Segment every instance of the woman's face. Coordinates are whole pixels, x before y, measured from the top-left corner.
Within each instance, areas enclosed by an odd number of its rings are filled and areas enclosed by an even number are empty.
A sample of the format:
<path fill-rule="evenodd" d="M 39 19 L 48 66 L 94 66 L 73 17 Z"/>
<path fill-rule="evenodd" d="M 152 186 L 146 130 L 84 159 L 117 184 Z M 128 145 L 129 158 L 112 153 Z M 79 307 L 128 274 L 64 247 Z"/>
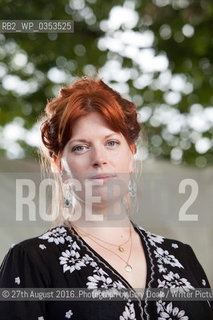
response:
<path fill-rule="evenodd" d="M 88 196 L 91 195 L 87 188 L 87 186 L 92 184 L 92 195 L 101 197 L 101 203 L 115 200 L 125 195 L 128 190 L 129 173 L 133 171 L 133 154 L 128 145 L 123 135 L 112 130 L 102 115 L 97 112 L 93 112 L 88 115 L 80 118 L 76 121 L 72 129 L 72 136 L 64 149 L 61 161 L 62 167 L 70 178 L 77 179 L 80 183 L 81 187 L 81 191 L 75 191 L 76 194 L 81 200 L 86 201 L 86 191 Z M 111 174 L 114 177 L 103 179 L 94 179 L 95 175 Z M 86 182 L 88 183 L 86 187 Z"/>

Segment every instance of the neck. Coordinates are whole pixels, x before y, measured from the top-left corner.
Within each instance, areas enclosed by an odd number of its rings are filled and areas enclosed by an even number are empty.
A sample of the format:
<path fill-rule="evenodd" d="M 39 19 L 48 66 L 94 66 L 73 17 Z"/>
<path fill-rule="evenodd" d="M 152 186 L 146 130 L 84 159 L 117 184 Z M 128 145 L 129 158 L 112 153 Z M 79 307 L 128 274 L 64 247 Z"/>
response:
<path fill-rule="evenodd" d="M 126 208 L 120 203 L 114 203 L 110 205 L 109 204 L 105 205 L 93 205 L 91 210 L 83 203 L 81 206 L 81 214 L 80 218 L 75 221 L 74 219 L 69 222 L 76 230 L 93 235 L 107 241 L 115 242 L 124 240 L 128 236 L 130 225 L 132 229 L 133 228 L 130 221 L 130 217 L 128 216 Z"/>

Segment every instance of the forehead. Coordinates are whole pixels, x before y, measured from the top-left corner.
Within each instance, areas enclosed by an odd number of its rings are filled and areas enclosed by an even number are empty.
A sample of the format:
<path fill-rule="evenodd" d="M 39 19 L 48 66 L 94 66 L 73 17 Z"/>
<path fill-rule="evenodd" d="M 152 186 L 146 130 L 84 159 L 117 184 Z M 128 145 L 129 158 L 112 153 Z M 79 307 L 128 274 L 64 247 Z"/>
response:
<path fill-rule="evenodd" d="M 117 132 L 112 129 L 109 124 L 102 115 L 96 112 L 92 112 L 91 114 L 84 116 L 81 117 L 76 121 L 74 126 L 72 126 L 71 133 L 68 143 L 69 145 L 72 144 L 76 142 L 80 142 L 85 143 L 97 140 L 98 139 L 103 140 L 116 138 L 120 140 L 127 143 L 126 139 L 125 138 L 121 132 Z"/>
<path fill-rule="evenodd" d="M 112 133 L 116 134 L 121 135 L 121 133 L 117 132 L 112 129 L 110 125 L 102 115 L 97 112 L 93 112 L 85 116 L 83 116 L 76 120 L 76 121 L 72 127 L 72 136 L 78 135 L 83 133 L 88 135 L 102 133 L 106 135 L 112 134 Z"/>

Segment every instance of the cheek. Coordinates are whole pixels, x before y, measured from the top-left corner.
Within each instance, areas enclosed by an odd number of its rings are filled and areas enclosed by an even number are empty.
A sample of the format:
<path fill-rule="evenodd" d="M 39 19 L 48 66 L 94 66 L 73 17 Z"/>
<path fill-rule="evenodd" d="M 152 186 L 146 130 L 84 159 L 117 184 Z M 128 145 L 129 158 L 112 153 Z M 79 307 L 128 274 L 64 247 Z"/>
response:
<path fill-rule="evenodd" d="M 80 162 L 78 159 L 73 159 L 69 158 L 67 162 L 69 170 L 70 170 L 70 176 L 75 179 L 79 181 L 81 184 L 82 186 L 84 183 L 84 181 L 88 174 L 87 171 L 87 167 L 84 160 L 83 162 L 81 158 Z"/>
<path fill-rule="evenodd" d="M 88 163 L 88 161 L 84 158 L 79 158 L 69 157 L 67 161 L 68 165 L 70 169 L 73 173 L 77 172 L 81 172 L 85 170 L 86 170 Z"/>
<path fill-rule="evenodd" d="M 130 173 L 129 172 L 130 163 L 131 159 L 129 153 L 126 153 L 126 152 L 122 154 L 117 158 L 116 162 L 118 170 L 118 172 Z"/>

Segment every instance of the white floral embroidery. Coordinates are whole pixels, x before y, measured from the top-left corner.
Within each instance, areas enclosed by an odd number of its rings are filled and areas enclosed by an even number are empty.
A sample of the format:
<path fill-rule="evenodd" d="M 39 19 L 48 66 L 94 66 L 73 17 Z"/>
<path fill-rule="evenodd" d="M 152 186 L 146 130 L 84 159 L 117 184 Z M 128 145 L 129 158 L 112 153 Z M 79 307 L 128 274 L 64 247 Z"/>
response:
<path fill-rule="evenodd" d="M 60 264 L 61 265 L 63 265 L 63 271 L 64 273 L 69 270 L 70 274 L 71 273 L 76 270 L 80 270 L 82 266 L 86 266 L 86 265 L 82 259 L 80 259 L 80 255 L 79 252 L 75 252 L 75 250 L 67 250 L 64 252 L 62 252 L 62 256 L 60 258 L 59 256 Z"/>
<path fill-rule="evenodd" d="M 178 260 L 175 256 L 170 254 L 169 251 L 165 250 L 157 244 L 162 244 L 165 238 L 160 236 L 154 235 L 146 231 L 139 227 L 139 229 L 143 231 L 147 234 L 147 238 L 149 242 L 154 248 L 154 254 L 157 261 L 157 265 L 159 272 L 159 279 L 155 279 L 158 281 L 158 288 L 177 288 L 183 291 L 188 291 L 195 288 L 188 282 L 186 278 L 182 278 L 177 272 L 173 273 L 170 269 L 169 265 L 173 267 L 184 268 L 182 264 Z M 184 310 L 180 310 L 176 307 L 172 305 L 172 301 L 171 303 L 162 302 L 162 300 L 156 302 L 158 316 L 157 320 L 187 320 L 189 319 Z M 172 243 L 171 246 L 176 249 L 179 247 L 177 243 Z M 161 297 L 162 299 L 164 296 L 163 291 Z"/>
<path fill-rule="evenodd" d="M 118 289 L 123 289 L 126 287 L 120 282 L 122 281 L 118 280 L 113 282 L 113 287 L 117 288 Z"/>
<path fill-rule="evenodd" d="M 44 317 L 43 316 L 39 316 L 38 319 L 39 320 L 44 320 Z"/>
<path fill-rule="evenodd" d="M 39 248 L 43 250 L 46 249 L 46 246 L 42 244 L 41 245 L 40 243 Z"/>
<path fill-rule="evenodd" d="M 184 278 L 180 278 L 179 274 L 177 273 L 173 273 L 171 270 L 168 275 L 163 275 L 163 278 L 166 280 L 160 281 L 162 280 L 158 279 L 158 287 L 167 288 L 179 288 L 179 290 L 188 292 L 190 289 L 194 289 L 194 287 Z"/>
<path fill-rule="evenodd" d="M 65 318 L 66 318 L 70 319 L 73 314 L 73 313 L 70 309 L 67 313 L 66 311 Z"/>
<path fill-rule="evenodd" d="M 63 265 L 63 272 L 69 271 L 71 273 L 77 270 L 81 270 L 81 268 L 90 265 L 93 269 L 93 273 L 86 279 L 90 280 L 86 283 L 88 289 L 106 288 L 106 289 L 110 288 L 115 288 L 120 289 L 125 288 L 123 284 L 119 281 L 113 281 L 105 271 L 101 268 L 97 264 L 92 257 L 87 254 L 81 255 L 81 249 L 78 245 L 76 241 L 75 241 L 68 235 L 65 239 L 69 242 L 68 249 L 61 253 L 61 256 L 59 257 L 60 265 Z"/>
<path fill-rule="evenodd" d="M 15 279 L 15 283 L 19 285 L 20 283 L 21 282 L 19 277 L 16 277 Z"/>
<path fill-rule="evenodd" d="M 157 306 L 157 313 L 161 316 L 157 318 L 159 319 L 157 320 L 165 320 L 163 319 L 172 320 L 187 320 L 189 319 L 188 316 L 185 315 L 185 311 L 183 310 L 179 310 L 179 308 L 175 307 L 173 308 L 172 302 L 166 305 L 166 303 L 161 301 L 157 301 L 159 302 L 156 302 Z"/>
<path fill-rule="evenodd" d="M 167 272 L 167 268 L 165 268 L 162 264 L 158 264 L 158 268 L 160 273 L 166 273 Z"/>
<path fill-rule="evenodd" d="M 206 286 L 206 282 L 205 279 L 202 279 L 202 283 L 205 287 Z"/>
<path fill-rule="evenodd" d="M 102 288 L 106 289 L 110 288 L 123 289 L 125 288 L 123 284 L 119 281 L 121 280 L 114 281 L 110 278 L 108 274 L 101 268 L 100 267 L 96 267 L 93 271 L 93 275 L 92 276 L 88 276 L 87 279 L 89 280 L 86 284 L 88 289 L 93 289 Z"/>
<path fill-rule="evenodd" d="M 134 308 L 134 304 L 129 302 L 131 302 L 131 300 L 127 300 L 129 301 L 126 304 L 125 309 L 122 314 L 119 318 L 119 320 L 127 320 L 129 319 L 136 320 L 135 310 Z"/>
<path fill-rule="evenodd" d="M 112 285 L 112 280 L 108 275 L 102 268 L 95 269 L 92 276 L 88 276 L 87 279 L 90 281 L 86 283 L 88 289 L 94 289 L 99 287 L 104 288 L 108 288 L 111 283 Z M 101 286 L 100 284 L 101 282 Z"/>
<path fill-rule="evenodd" d="M 41 236 L 41 239 L 47 240 L 49 242 L 55 242 L 56 244 L 68 242 L 67 246 L 59 258 L 60 264 L 63 268 L 63 272 L 68 272 L 72 273 L 76 270 L 80 270 L 88 265 L 92 267 L 92 272 L 87 278 L 88 282 L 86 283 L 87 289 L 97 290 L 98 288 L 111 289 L 113 288 L 118 289 L 124 289 L 126 288 L 120 280 L 113 281 L 109 274 L 105 272 L 93 258 L 90 254 L 90 249 L 86 250 L 89 254 L 82 255 L 81 246 L 79 247 L 78 243 L 69 235 L 64 227 L 59 226 L 52 230 Z M 166 250 L 165 250 L 158 245 L 161 244 L 165 241 L 163 237 L 150 233 L 139 227 L 146 235 L 147 239 L 146 242 L 147 246 L 151 245 L 154 249 L 154 253 L 159 271 L 158 287 L 168 287 L 175 288 L 173 287 L 183 288 L 186 292 L 189 288 L 193 288 L 189 282 L 184 278 L 182 278 L 178 273 L 174 273 L 169 270 L 169 265 L 173 267 L 184 268 L 178 260 Z M 157 304 L 158 320 L 168 319 L 169 320 L 188 320 L 188 316 L 186 316 L 184 310 L 180 310 L 171 303 L 163 302 Z M 129 298 L 122 315 L 118 318 L 121 320 L 131 319 L 136 320 L 134 305 Z M 65 318 L 70 318 L 73 314 L 71 310 L 66 312 Z M 176 249 L 179 247 L 176 243 L 172 243 L 172 247 Z"/>
<path fill-rule="evenodd" d="M 90 266 L 95 267 L 97 266 L 97 263 L 92 259 L 94 258 L 91 258 L 88 254 L 84 254 L 86 255 L 82 256 L 82 260 L 83 260 L 85 264 L 90 264 Z"/>
<path fill-rule="evenodd" d="M 57 227 L 47 232 L 38 238 L 41 239 L 46 240 L 51 243 L 52 242 L 54 242 L 57 246 L 60 243 L 64 244 L 65 240 L 65 236 L 67 235 L 67 232 L 65 228 L 63 227 Z"/>
<path fill-rule="evenodd" d="M 178 249 L 178 245 L 176 243 L 172 243 L 172 245 L 171 246 L 176 249 L 177 247 Z"/>
<path fill-rule="evenodd" d="M 161 249 L 163 248 L 157 247 L 156 250 L 154 250 L 155 257 L 158 258 L 158 263 L 163 264 L 163 263 L 172 265 L 173 267 L 184 268 L 174 256 L 169 254 L 170 253 L 166 250 Z"/>
<path fill-rule="evenodd" d="M 156 243 L 159 243 L 160 244 L 164 242 L 164 238 L 162 236 L 153 234 L 149 232 L 146 232 L 148 237 L 148 239 L 151 245 L 156 247 Z"/>
<path fill-rule="evenodd" d="M 69 250 L 67 249 L 66 251 L 62 252 L 60 258 L 59 256 L 60 264 L 61 265 L 63 265 L 63 272 L 69 271 L 71 273 L 76 270 L 81 270 L 81 267 L 84 267 L 89 264 L 91 266 L 96 268 L 97 264 L 88 254 L 83 254 L 85 255 L 81 256 L 81 249 L 77 243 L 78 242 L 71 240 L 73 239 L 69 236 L 68 235 L 65 239 L 70 242 L 68 244 Z"/>
<path fill-rule="evenodd" d="M 95 276 L 89 276 L 88 278 L 89 282 L 86 283 L 88 289 L 95 289 L 99 287 L 100 286 L 98 286 L 100 282 L 102 283 L 101 286 L 103 288 L 108 288 L 108 286 L 112 283 L 112 279 L 110 277 L 104 278 L 106 277 L 101 277 L 97 275 L 93 275 Z"/>

